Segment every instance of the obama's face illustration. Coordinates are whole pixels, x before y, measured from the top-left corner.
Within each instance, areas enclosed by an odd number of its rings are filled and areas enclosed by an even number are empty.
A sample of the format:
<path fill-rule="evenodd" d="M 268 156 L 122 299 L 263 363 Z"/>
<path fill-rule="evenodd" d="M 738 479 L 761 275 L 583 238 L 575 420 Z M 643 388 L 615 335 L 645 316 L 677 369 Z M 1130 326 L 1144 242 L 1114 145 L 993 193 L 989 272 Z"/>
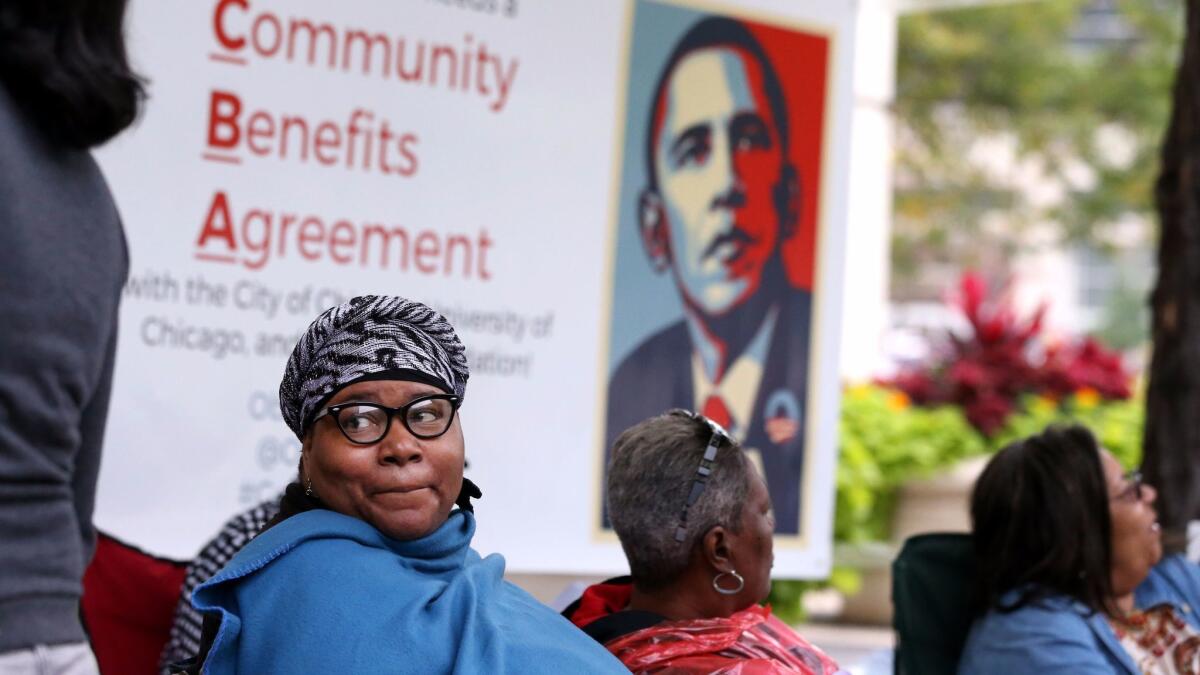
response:
<path fill-rule="evenodd" d="M 661 269 L 670 267 L 687 304 L 708 316 L 721 316 L 759 291 L 765 268 L 775 255 L 785 231 L 788 192 L 795 191 L 785 182 L 795 180 L 786 169 L 784 141 L 764 86 L 765 73 L 759 61 L 737 46 L 714 45 L 689 52 L 674 65 L 661 89 L 652 121 L 650 154 L 657 188 L 643 193 L 640 210 L 643 239 L 652 258 Z"/>

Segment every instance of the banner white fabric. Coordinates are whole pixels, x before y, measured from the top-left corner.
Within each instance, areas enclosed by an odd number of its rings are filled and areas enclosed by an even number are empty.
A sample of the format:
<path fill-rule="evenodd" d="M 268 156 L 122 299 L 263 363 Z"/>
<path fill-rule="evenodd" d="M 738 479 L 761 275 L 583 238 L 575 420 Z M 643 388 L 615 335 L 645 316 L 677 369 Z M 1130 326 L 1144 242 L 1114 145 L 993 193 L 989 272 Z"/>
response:
<path fill-rule="evenodd" d="M 122 306 L 120 348 L 96 512 L 97 526 L 157 554 L 188 558 L 229 516 L 275 494 L 295 476 L 300 444 L 280 420 L 276 391 L 295 338 L 322 309 L 362 293 L 398 294 L 428 303 L 448 316 L 467 345 L 472 372 L 462 413 L 469 477 L 482 487 L 476 549 L 504 553 L 513 571 L 623 573 L 626 561 L 602 511 L 605 448 L 621 420 L 645 418 L 666 408 L 723 405 L 729 423 L 767 473 L 780 526 L 774 572 L 781 577 L 823 576 L 829 567 L 839 388 L 836 371 L 850 106 L 853 4 L 818 0 L 744 0 L 736 3 L 568 0 L 345 0 L 211 0 L 183 2 L 132 2 L 129 29 L 134 64 L 149 80 L 150 101 L 137 127 L 97 153 L 124 217 L 132 264 Z M 731 18 L 756 38 L 761 54 L 743 45 L 686 54 L 661 78 L 671 53 L 712 16 Z M 768 295 L 775 299 L 751 330 L 720 321 Z M 681 356 L 681 367 L 651 372 L 643 367 L 652 342 Z M 645 394 L 671 377 L 687 383 L 674 400 Z M 673 258 L 655 257 L 654 236 L 673 246 Z M 646 220 L 646 207 L 660 208 L 663 226 Z"/>

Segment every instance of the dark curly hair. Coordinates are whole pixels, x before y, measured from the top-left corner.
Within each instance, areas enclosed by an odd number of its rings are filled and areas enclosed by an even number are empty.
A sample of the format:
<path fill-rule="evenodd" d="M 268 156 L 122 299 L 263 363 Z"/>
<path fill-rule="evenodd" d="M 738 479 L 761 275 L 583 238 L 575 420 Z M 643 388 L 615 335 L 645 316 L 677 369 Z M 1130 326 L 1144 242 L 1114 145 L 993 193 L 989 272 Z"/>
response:
<path fill-rule="evenodd" d="M 102 144 L 133 123 L 145 97 L 142 79 L 132 71 L 127 58 L 123 30 L 126 0 L 0 0 L 0 82 L 29 117 L 55 142 L 71 147 L 88 148 Z"/>

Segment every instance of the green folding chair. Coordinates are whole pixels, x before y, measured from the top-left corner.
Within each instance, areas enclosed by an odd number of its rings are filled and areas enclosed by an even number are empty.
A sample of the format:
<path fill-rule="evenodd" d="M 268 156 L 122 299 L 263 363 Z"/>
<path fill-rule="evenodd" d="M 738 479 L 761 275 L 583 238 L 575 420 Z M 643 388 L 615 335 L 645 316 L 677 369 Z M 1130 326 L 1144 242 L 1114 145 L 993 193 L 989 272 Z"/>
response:
<path fill-rule="evenodd" d="M 972 620 L 969 604 L 970 589 L 974 566 L 970 535 L 962 533 L 933 533 L 913 536 L 906 540 L 899 554 L 892 564 L 892 596 L 894 608 L 894 626 L 897 637 L 894 665 L 895 675 L 954 675 Z"/>

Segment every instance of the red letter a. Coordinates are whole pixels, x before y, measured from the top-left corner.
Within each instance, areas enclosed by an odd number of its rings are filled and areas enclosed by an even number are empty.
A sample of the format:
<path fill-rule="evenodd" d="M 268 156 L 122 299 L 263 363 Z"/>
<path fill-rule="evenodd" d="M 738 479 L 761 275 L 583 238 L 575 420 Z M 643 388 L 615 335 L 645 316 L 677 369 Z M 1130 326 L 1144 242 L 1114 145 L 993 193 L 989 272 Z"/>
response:
<path fill-rule="evenodd" d="M 226 193 L 217 191 L 209 211 L 206 216 L 203 228 L 197 241 L 197 248 L 204 248 L 209 238 L 216 238 L 224 241 L 231 251 L 236 251 L 236 241 L 230 216 Z"/>

